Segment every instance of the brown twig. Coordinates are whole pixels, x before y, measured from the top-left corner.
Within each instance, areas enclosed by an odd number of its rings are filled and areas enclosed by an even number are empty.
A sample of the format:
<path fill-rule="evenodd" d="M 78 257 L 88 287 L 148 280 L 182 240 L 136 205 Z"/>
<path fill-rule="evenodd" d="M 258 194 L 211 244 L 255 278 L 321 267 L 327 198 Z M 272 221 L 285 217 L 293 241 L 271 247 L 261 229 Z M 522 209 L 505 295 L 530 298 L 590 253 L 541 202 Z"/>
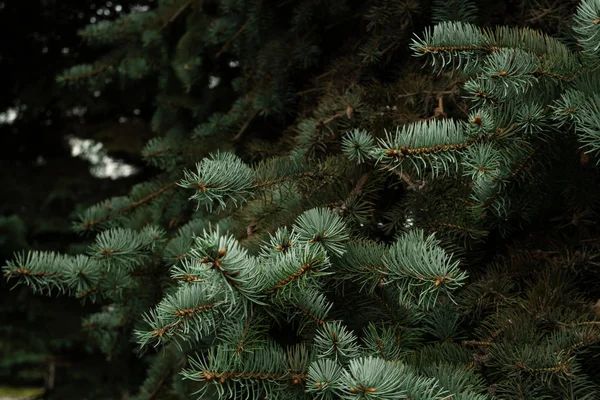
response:
<path fill-rule="evenodd" d="M 320 120 L 315 123 L 315 126 L 322 126 L 326 125 L 336 119 L 344 115 L 345 115 L 345 110 L 344 112 L 340 112 L 334 115 L 329 117 L 324 120 Z"/>
<path fill-rule="evenodd" d="M 246 22 L 245 24 L 241 26 L 238 30 L 224 45 L 218 53 L 216 53 L 215 58 L 219 58 L 231 45 L 233 41 L 234 40 L 242 33 L 249 24 L 249 22 Z"/>
<path fill-rule="evenodd" d="M 408 189 L 413 190 L 418 190 L 422 189 L 425 185 L 425 181 L 413 181 L 411 177 L 404 171 L 401 171 L 399 174 L 403 182 L 404 181 L 407 185 Z"/>
<path fill-rule="evenodd" d="M 191 2 L 191 0 L 188 1 L 186 1 L 170 18 L 165 21 L 162 27 L 163 28 L 164 28 L 169 24 L 173 22 L 190 4 Z"/>
<path fill-rule="evenodd" d="M 401 98 L 410 97 L 421 94 L 426 94 L 430 95 L 434 94 L 439 95 L 448 94 L 452 94 L 456 91 L 452 90 L 445 90 L 443 91 L 426 91 L 414 92 L 398 95 L 397 94 L 396 98 Z"/>
<path fill-rule="evenodd" d="M 423 189 L 426 183 L 425 181 L 415 181 L 404 171 L 399 171 L 395 168 L 388 164 L 382 163 L 381 165 L 386 169 L 394 173 L 399 176 L 402 181 L 406 184 L 409 190 L 418 190 Z"/>
<path fill-rule="evenodd" d="M 149 395 L 147 399 L 150 400 L 152 400 L 156 395 L 160 389 L 163 385 L 167 377 L 168 377 L 171 375 L 171 371 L 170 370 L 161 377 L 161 378 L 154 389 Z"/>
<path fill-rule="evenodd" d="M 556 10 L 557 2 L 554 2 L 551 7 L 545 8 L 540 8 L 542 9 L 538 10 L 542 12 L 526 21 L 529 24 L 539 20 L 544 19 L 547 15 Z"/>
<path fill-rule="evenodd" d="M 317 88 L 312 88 L 307 90 L 301 91 L 296 93 L 296 96 L 302 96 L 302 95 L 310 93 L 316 91 L 324 90 L 324 88 L 320 87 L 315 87 Z"/>
<path fill-rule="evenodd" d="M 441 117 L 443 118 L 447 118 L 447 115 L 444 110 L 443 102 L 443 98 L 442 96 L 438 96 L 438 105 L 439 106 L 434 109 L 434 114 L 431 116 L 423 120 L 424 121 L 429 121 L 429 120 Z"/>
<path fill-rule="evenodd" d="M 258 114 L 260 110 L 256 110 L 245 123 L 239 131 L 233 138 L 233 142 L 240 140 L 242 136 L 250 124 Z"/>

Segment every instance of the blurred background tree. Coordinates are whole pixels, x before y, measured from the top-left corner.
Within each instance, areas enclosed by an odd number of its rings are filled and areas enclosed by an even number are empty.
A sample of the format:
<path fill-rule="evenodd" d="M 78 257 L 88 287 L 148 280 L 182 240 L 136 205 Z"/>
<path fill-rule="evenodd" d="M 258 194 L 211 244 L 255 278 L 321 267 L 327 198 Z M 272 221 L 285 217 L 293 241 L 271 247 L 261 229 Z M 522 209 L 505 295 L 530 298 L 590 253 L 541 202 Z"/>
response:
<path fill-rule="evenodd" d="M 48 0 L 0 1 L 0 31 L 4 39 L 0 47 L 0 166 L 0 258 L 3 262 L 16 251 L 28 248 L 73 251 L 75 246 L 87 244 L 87 239 L 71 232 L 70 214 L 104 198 L 125 193 L 146 174 L 140 159 L 140 149 L 150 133 L 145 118 L 149 105 L 145 91 L 154 89 L 142 85 L 125 97 L 111 91 L 66 90 L 56 84 L 56 75 L 67 67 L 96 58 L 99 50 L 84 46 L 76 31 L 88 24 L 113 19 L 132 10 L 144 11 L 153 4 L 153 0 L 141 1 Z M 94 308 L 71 299 L 34 296 L 27 287 L 19 287 L 9 293 L 10 284 L 0 279 L 0 386 L 56 387 L 55 398 L 74 399 L 106 397 L 115 398 L 127 391 L 129 377 L 137 372 L 133 364 L 117 374 L 115 367 L 128 360 L 115 360 L 108 362 L 81 339 L 81 317 Z"/>

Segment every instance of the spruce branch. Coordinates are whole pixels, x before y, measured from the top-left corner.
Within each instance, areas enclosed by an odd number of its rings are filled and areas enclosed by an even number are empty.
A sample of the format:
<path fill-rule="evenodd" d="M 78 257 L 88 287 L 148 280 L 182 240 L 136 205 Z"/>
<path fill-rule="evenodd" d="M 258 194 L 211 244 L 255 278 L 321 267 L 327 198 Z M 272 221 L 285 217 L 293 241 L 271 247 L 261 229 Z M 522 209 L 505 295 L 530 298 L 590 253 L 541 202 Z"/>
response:
<path fill-rule="evenodd" d="M 329 302 L 325 296 L 316 288 L 309 287 L 302 288 L 290 296 L 286 293 L 279 292 L 280 296 L 275 296 L 275 302 L 281 302 L 281 309 L 286 309 L 290 304 L 293 311 L 289 318 L 290 322 L 294 318 L 299 315 L 305 318 L 309 322 L 318 326 L 322 326 L 326 323 L 329 313 L 333 307 L 333 303 Z"/>
<path fill-rule="evenodd" d="M 66 71 L 56 79 L 60 83 L 79 83 L 82 81 L 91 79 L 98 76 L 105 72 L 109 71 L 113 68 L 113 64 L 104 63 L 96 66 L 90 65 L 82 65 L 74 67 Z"/>
<path fill-rule="evenodd" d="M 94 244 L 90 246 L 88 254 L 106 268 L 107 271 L 114 267 L 132 270 L 144 261 L 144 248 L 140 235 L 130 229 L 116 228 L 101 232 L 97 237 Z"/>
<path fill-rule="evenodd" d="M 411 331 L 398 325 L 376 325 L 371 322 L 364 330 L 364 335 L 362 339 L 364 345 L 366 349 L 365 354 L 375 356 L 389 361 L 400 360 L 401 356 L 408 352 L 407 348 L 411 347 L 411 341 L 415 341 L 415 335 L 411 334 Z"/>
<path fill-rule="evenodd" d="M 84 222 L 78 224 L 80 230 L 86 230 L 98 226 L 116 216 L 128 213 L 145 204 L 148 203 L 165 192 L 176 187 L 176 183 L 174 182 L 168 184 L 139 200 L 120 207 L 116 210 L 95 218 L 87 218 L 89 215 L 84 214 L 80 215 L 80 220 Z M 96 206 L 96 209 L 90 211 L 91 216 L 95 212 L 101 208 Z"/>
<path fill-rule="evenodd" d="M 289 230 L 286 226 L 282 227 L 279 227 L 274 233 L 269 235 L 269 239 L 261 246 L 260 253 L 261 258 L 267 260 L 272 257 L 276 257 L 281 254 L 285 254 L 292 246 L 296 246 L 298 241 L 298 233 Z"/>
<path fill-rule="evenodd" d="M 432 29 L 426 30 L 422 38 L 415 38 L 410 46 L 417 56 L 431 56 L 432 64 L 435 68 L 443 69 L 450 65 L 469 73 L 481 73 L 488 66 L 488 75 L 492 65 L 499 65 L 500 58 L 496 54 L 519 52 L 512 60 L 513 67 L 526 68 L 530 65 L 536 67 L 529 70 L 530 75 L 538 74 L 554 79 L 569 81 L 573 79 L 581 65 L 571 51 L 563 44 L 557 40 L 541 33 L 527 28 L 500 27 L 489 31 L 483 31 L 471 24 L 459 22 L 444 22 L 437 25 Z M 509 71 L 497 68 L 496 72 L 502 72 L 501 77 L 509 76 Z M 539 60 L 534 64 L 530 64 L 534 56 Z"/>
<path fill-rule="evenodd" d="M 342 321 L 330 321 L 322 325 L 317 331 L 315 338 L 315 348 L 319 355 L 319 358 L 331 358 L 343 365 L 360 356 L 360 349 L 357 341 L 357 337 L 343 325 Z"/>
<path fill-rule="evenodd" d="M 586 55 L 597 60 L 600 55 L 600 47 L 597 43 L 600 36 L 600 6 L 597 1 L 591 0 L 582 0 L 578 6 L 574 18 L 574 24 L 573 29 L 578 36 L 577 38 L 579 43 L 583 48 Z"/>
<path fill-rule="evenodd" d="M 199 392 L 202 396 L 213 390 L 221 397 L 234 398 L 245 396 L 272 396 L 274 391 L 281 391 L 289 378 L 289 369 L 285 353 L 276 345 L 269 343 L 260 351 L 248 353 L 238 362 L 234 362 L 234 355 L 222 346 L 213 347 L 209 349 L 208 354 L 190 358 L 190 367 L 182 371 L 183 378 L 204 383 Z"/>
<path fill-rule="evenodd" d="M 385 400 L 394 400 L 399 398 L 419 398 L 440 399 L 450 395 L 435 379 L 419 377 L 402 364 L 394 363 L 370 356 L 351 359 L 348 369 L 343 371 L 342 381 L 344 386 L 341 397 L 350 400 L 355 400 L 363 398 L 369 398 Z"/>
<path fill-rule="evenodd" d="M 146 379 L 143 382 L 137 395 L 132 398 L 135 400 L 154 400 L 159 398 L 159 394 L 163 391 L 168 383 L 168 378 L 177 374 L 181 368 L 186 358 L 186 354 L 179 349 L 175 344 L 171 344 L 164 347 L 157 355 L 154 362 L 149 365 Z"/>
<path fill-rule="evenodd" d="M 373 152 L 373 157 L 387 169 L 392 168 L 398 168 L 402 170 L 403 162 L 408 162 L 416 170 L 419 175 L 423 175 L 426 169 L 436 176 L 458 170 L 458 153 L 472 145 L 473 141 L 467 137 L 463 125 L 450 119 L 432 119 L 427 121 L 414 123 L 397 128 L 395 134 L 386 131 L 386 139 L 378 139 L 380 145 Z"/>
<path fill-rule="evenodd" d="M 225 296 L 233 307 L 236 303 L 236 298 L 238 294 L 253 302 L 261 303 L 261 292 L 265 289 L 266 285 L 259 275 L 260 269 L 256 259 L 248 255 L 245 249 L 241 247 L 237 240 L 232 235 L 222 235 L 218 227 L 214 231 L 206 232 L 195 238 L 195 242 L 190 251 L 190 256 L 198 261 L 201 269 L 216 272 L 222 279 L 222 286 L 221 291 L 227 290 L 230 294 Z M 215 278 L 205 275 L 209 278 Z"/>
<path fill-rule="evenodd" d="M 243 357 L 246 354 L 261 350 L 266 343 L 265 338 L 265 334 L 268 328 L 265 322 L 264 316 L 258 314 L 258 311 L 250 310 L 247 317 L 242 320 L 235 320 L 225 321 L 225 324 L 221 328 L 219 335 L 222 339 L 223 344 L 229 347 L 234 354 L 239 358 Z"/>
<path fill-rule="evenodd" d="M 235 204 L 242 203 L 247 201 L 246 195 L 252 195 L 251 189 L 253 185 L 254 177 L 254 171 L 233 153 L 218 152 L 213 154 L 209 157 L 196 164 L 196 172 L 191 172 L 184 169 L 184 178 L 177 184 L 181 187 L 195 189 L 196 193 L 189 198 L 197 201 L 197 209 L 203 204 L 210 212 L 213 208 L 213 204 L 218 202 L 218 208 L 222 209 L 226 207 L 226 200 L 230 200 Z"/>
<path fill-rule="evenodd" d="M 454 259 L 439 246 L 439 242 L 432 235 L 425 238 L 423 232 L 418 229 L 401 236 L 391 249 L 389 255 L 384 256 L 384 264 L 389 271 L 382 271 L 389 278 L 387 284 L 397 284 L 406 294 L 409 299 L 414 299 L 419 307 L 430 309 L 436 304 L 439 294 L 444 294 L 454 301 L 451 292 L 464 284 L 467 277 L 466 272 L 458 270 L 459 261 Z"/>
<path fill-rule="evenodd" d="M 334 360 L 327 358 L 314 361 L 309 367 L 308 372 L 307 392 L 316 394 L 319 399 L 332 400 L 337 397 L 336 395 L 341 392 L 342 386 L 341 378 L 343 371 L 342 366 Z"/>
<path fill-rule="evenodd" d="M 329 257 L 319 247 L 306 245 L 292 246 L 288 251 L 276 258 L 272 258 L 265 263 L 263 269 L 266 290 L 264 290 L 264 294 L 272 294 L 287 287 L 294 282 L 300 285 L 311 276 L 319 276 L 331 274 L 327 270 L 330 264 Z"/>
<path fill-rule="evenodd" d="M 449 1 L 439 0 L 434 1 L 432 20 L 435 24 L 447 21 L 476 22 L 478 9 L 475 3 L 469 0 L 451 0 Z"/>
<path fill-rule="evenodd" d="M 298 217 L 296 224 L 294 226 L 294 230 L 299 234 L 298 238 L 299 242 L 310 246 L 317 246 L 325 250 L 333 255 L 340 256 L 345 252 L 344 243 L 348 238 L 346 226 L 340 217 L 334 214 L 330 210 L 323 208 L 317 208 L 306 211 Z"/>
<path fill-rule="evenodd" d="M 187 252 L 185 257 L 181 256 L 178 263 L 170 269 L 171 274 L 171 278 L 182 283 L 187 283 L 191 284 L 203 282 L 208 279 L 205 273 L 205 269 L 201 263 L 198 260 L 194 259 L 187 258 Z"/>
<path fill-rule="evenodd" d="M 145 331 L 138 330 L 134 332 L 136 339 L 141 346 L 145 346 L 151 343 L 157 345 L 174 340 L 188 341 L 192 339 L 198 340 L 214 331 L 220 317 L 217 311 L 228 303 L 225 293 L 215 284 L 188 285 L 182 286 L 174 293 L 163 298 L 156 307 L 144 315 L 144 320 L 148 325 L 150 329 Z"/>
<path fill-rule="evenodd" d="M 364 130 L 360 129 L 354 129 L 346 134 L 342 139 L 342 149 L 349 159 L 353 161 L 355 160 L 359 164 L 363 163 L 367 160 L 371 158 L 371 154 L 375 149 L 375 141 L 373 137 Z"/>
<path fill-rule="evenodd" d="M 360 285 L 360 290 L 373 293 L 385 278 L 387 270 L 382 260 L 388 250 L 386 246 L 372 241 L 352 241 L 347 242 L 346 251 L 343 256 L 336 260 L 334 266 L 339 271 L 338 275 L 340 280 L 349 280 Z"/>
<path fill-rule="evenodd" d="M 8 279 L 17 278 L 21 279 L 36 292 L 45 292 L 50 293 L 54 288 L 64 293 L 67 289 L 63 280 L 63 266 L 66 262 L 66 257 L 60 254 L 52 252 L 43 252 L 34 251 L 26 253 L 20 253 L 16 254 L 15 259 L 7 262 L 7 265 L 3 267 L 3 276 Z"/>

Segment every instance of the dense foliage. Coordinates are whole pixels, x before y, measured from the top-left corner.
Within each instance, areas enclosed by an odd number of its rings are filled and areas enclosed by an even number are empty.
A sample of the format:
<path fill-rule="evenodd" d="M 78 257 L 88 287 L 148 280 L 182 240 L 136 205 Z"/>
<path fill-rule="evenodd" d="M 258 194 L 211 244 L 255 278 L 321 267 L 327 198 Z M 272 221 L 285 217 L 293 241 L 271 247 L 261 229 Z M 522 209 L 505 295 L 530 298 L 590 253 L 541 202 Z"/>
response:
<path fill-rule="evenodd" d="M 488 25 L 501 17 L 490 4 L 470 2 L 359 1 L 161 0 L 154 9 L 87 26 L 79 35 L 108 52 L 92 63 L 73 66 L 57 78 L 67 88 L 86 88 L 92 91 L 154 85 L 153 135 L 141 152 L 156 174 L 151 180 L 134 186 L 127 196 L 112 197 L 83 211 L 73 225 L 75 231 L 95 238 L 84 254 L 31 251 L 18 254 L 3 268 L 5 276 L 45 294 L 63 293 L 102 306 L 100 311 L 87 316 L 82 325 L 108 358 L 131 351 L 131 339 L 150 367 L 136 398 L 186 398 L 192 393 L 203 398 L 444 399 L 590 399 L 597 398 L 599 321 L 592 306 L 598 298 L 598 238 L 595 227 L 599 199 L 597 157 L 600 146 L 600 45 L 600 0 L 578 2 L 571 26 L 557 25 L 547 33 L 524 26 Z"/>

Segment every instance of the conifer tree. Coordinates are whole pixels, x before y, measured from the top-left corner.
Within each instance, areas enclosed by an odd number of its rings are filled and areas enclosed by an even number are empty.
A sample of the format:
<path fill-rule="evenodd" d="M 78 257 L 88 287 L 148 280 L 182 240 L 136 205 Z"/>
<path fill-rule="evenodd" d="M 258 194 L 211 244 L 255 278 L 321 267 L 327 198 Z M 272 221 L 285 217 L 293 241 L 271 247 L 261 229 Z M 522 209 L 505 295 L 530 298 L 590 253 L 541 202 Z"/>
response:
<path fill-rule="evenodd" d="M 159 171 L 153 180 L 134 186 L 128 196 L 111 198 L 84 211 L 72 228 L 94 238 L 85 255 L 34 251 L 17 254 L 3 269 L 5 276 L 47 294 L 61 293 L 100 304 L 103 309 L 83 322 L 91 337 L 108 355 L 128 350 L 131 339 L 150 365 L 136 398 L 248 399 L 590 399 L 597 398 L 599 321 L 592 306 L 598 294 L 598 238 L 595 227 L 599 199 L 597 163 L 600 146 L 600 0 L 582 0 L 574 13 L 571 36 L 561 40 L 540 31 L 518 26 L 477 27 L 479 5 L 469 1 L 433 2 L 430 19 L 438 24 L 413 34 L 422 25 L 420 4 L 410 1 L 306 1 L 302 2 L 162 0 L 154 10 L 87 27 L 80 34 L 91 44 L 113 48 L 96 63 L 72 67 L 57 79 L 66 85 L 84 85 L 94 90 L 105 85 L 155 82 L 154 138 L 144 147 L 143 158 Z"/>

